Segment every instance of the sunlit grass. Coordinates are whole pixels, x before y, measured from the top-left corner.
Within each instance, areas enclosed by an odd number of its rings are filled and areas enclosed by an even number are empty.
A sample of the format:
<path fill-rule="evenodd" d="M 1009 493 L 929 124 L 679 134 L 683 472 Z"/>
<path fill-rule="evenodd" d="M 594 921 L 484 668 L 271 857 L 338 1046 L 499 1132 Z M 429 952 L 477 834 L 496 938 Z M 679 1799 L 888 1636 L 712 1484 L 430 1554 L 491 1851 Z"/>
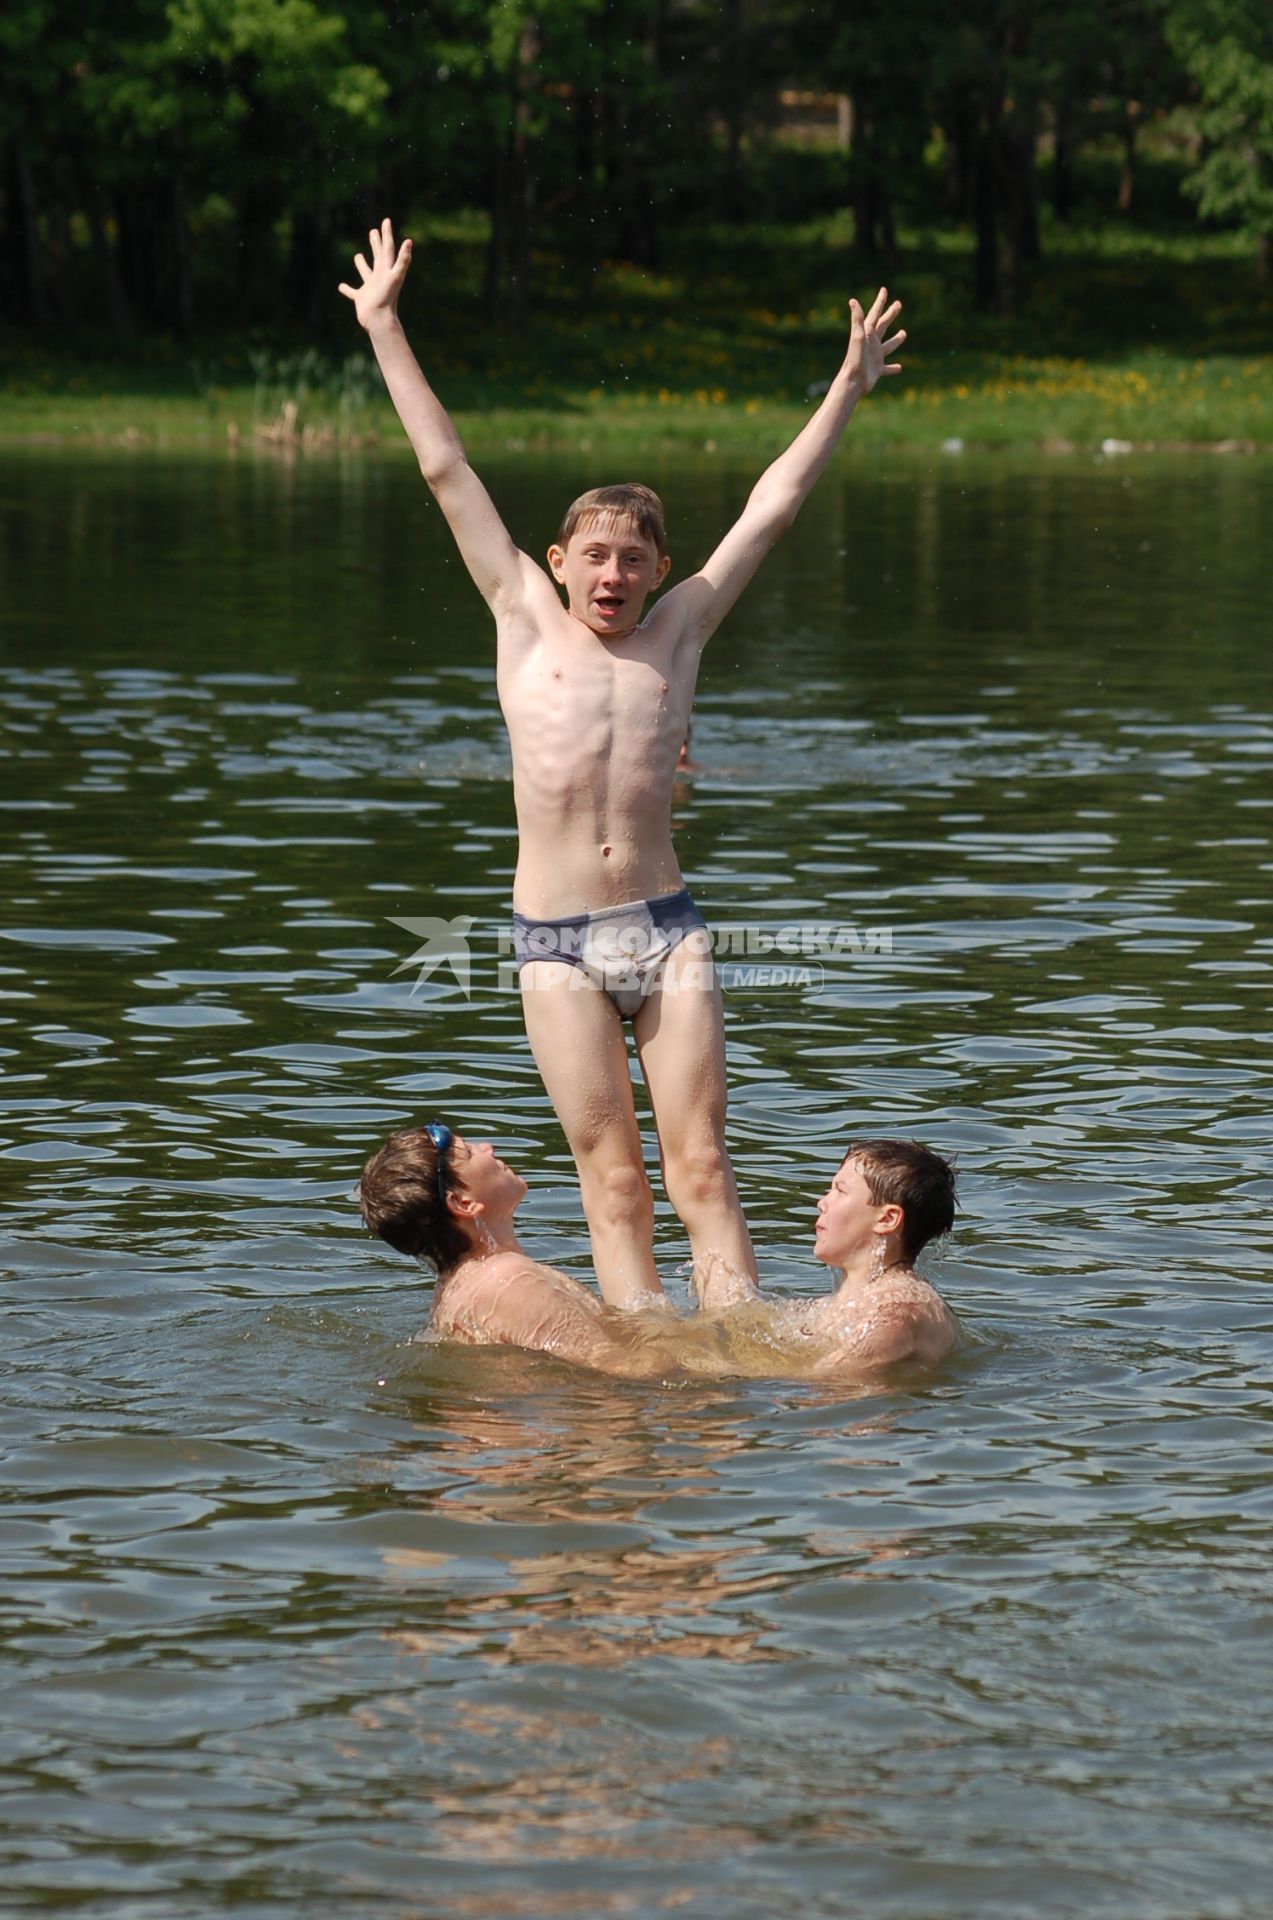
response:
<path fill-rule="evenodd" d="M 970 446 L 1098 447 L 1109 438 L 1140 446 L 1230 442 L 1273 448 L 1273 355 L 1194 360 L 1162 355 L 1114 365 L 1045 357 L 963 355 L 934 362 L 915 354 L 907 374 L 861 404 L 852 438 L 922 447 L 959 439 Z M 580 388 L 532 380 L 485 400 L 467 377 L 440 381 L 467 443 L 475 451 L 513 447 L 569 447 L 616 442 L 626 445 L 778 445 L 798 428 L 816 402 L 738 392 L 726 370 L 709 384 L 657 385 L 622 380 Z M 255 390 L 246 384 L 227 384 L 203 396 L 99 390 L 84 382 L 57 386 L 30 379 L 0 393 L 0 437 L 18 439 L 166 447 L 252 443 Z M 377 394 L 361 412 L 356 440 L 407 449 L 387 398 Z M 336 408 L 325 409 L 319 397 L 305 422 L 326 445 L 346 440 Z"/>
<path fill-rule="evenodd" d="M 849 289 L 868 297 L 876 278 L 854 254 L 847 215 L 747 229 L 708 225 L 674 239 L 658 272 L 621 262 L 604 265 L 581 292 L 577 269 L 550 251 L 536 257 L 536 301 L 527 331 L 516 338 L 485 323 L 481 303 L 482 225 L 460 212 L 427 223 L 402 311 L 418 353 L 473 448 L 599 445 L 777 446 L 803 419 L 843 354 Z M 1273 289 L 1259 281 L 1235 236 L 1143 229 L 1111 221 L 1046 229 L 1045 253 L 1010 317 L 976 313 L 969 296 L 969 234 L 905 232 L 894 286 L 906 299 L 905 375 L 862 407 L 853 439 L 898 445 L 1098 447 L 1108 440 L 1157 445 L 1239 443 L 1273 447 Z M 261 425 L 258 369 L 265 349 L 281 364 L 310 342 L 252 339 L 121 351 L 94 339 L 80 348 L 12 341 L 0 390 L 0 437 L 159 446 L 245 444 Z M 301 396 L 311 443 L 401 445 L 401 433 L 382 391 L 343 409 L 331 382 Z M 366 351 L 335 293 L 332 334 L 320 345 L 349 387 L 349 354 Z"/>

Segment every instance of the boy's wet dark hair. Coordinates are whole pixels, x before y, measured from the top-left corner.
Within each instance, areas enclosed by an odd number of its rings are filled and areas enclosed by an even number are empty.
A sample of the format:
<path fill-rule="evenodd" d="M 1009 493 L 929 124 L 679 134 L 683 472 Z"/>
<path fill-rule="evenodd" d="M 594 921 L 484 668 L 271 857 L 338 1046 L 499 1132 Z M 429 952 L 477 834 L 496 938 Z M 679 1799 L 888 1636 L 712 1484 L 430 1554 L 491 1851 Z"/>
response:
<path fill-rule="evenodd" d="M 666 553 L 666 536 L 662 503 L 653 490 L 639 483 L 625 483 L 591 489 L 577 498 L 565 512 L 555 543 L 564 549 L 574 533 L 595 522 L 626 521 L 634 525 L 640 534 L 652 544 L 661 559 Z"/>
<path fill-rule="evenodd" d="M 428 1261 L 440 1275 L 458 1263 L 469 1249 L 468 1238 L 439 1195 L 439 1152 L 424 1127 L 396 1132 L 367 1160 L 358 1185 L 358 1203 L 366 1227 L 400 1252 Z M 443 1157 L 445 1178 L 455 1179 Z"/>
<path fill-rule="evenodd" d="M 851 1143 L 841 1164 L 854 1163 L 860 1168 L 874 1204 L 900 1206 L 904 1217 L 900 1230 L 902 1258 L 911 1263 L 926 1244 L 952 1230 L 956 1211 L 955 1170 L 952 1164 L 918 1141 L 884 1139 Z"/>

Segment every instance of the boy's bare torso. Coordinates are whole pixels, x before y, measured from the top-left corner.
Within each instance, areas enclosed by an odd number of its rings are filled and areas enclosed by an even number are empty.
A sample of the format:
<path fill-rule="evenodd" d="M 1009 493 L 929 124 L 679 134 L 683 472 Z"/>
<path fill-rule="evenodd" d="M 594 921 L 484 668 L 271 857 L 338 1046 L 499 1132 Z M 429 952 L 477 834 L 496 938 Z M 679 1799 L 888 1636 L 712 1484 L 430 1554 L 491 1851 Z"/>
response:
<path fill-rule="evenodd" d="M 684 885 L 671 839 L 670 808 L 673 775 L 690 716 L 699 656 L 671 595 L 627 637 L 598 636 L 563 607 L 542 571 L 516 612 L 499 612 L 498 688 L 512 750 L 519 847 L 513 906 L 528 917 L 557 918 L 675 892 Z"/>
<path fill-rule="evenodd" d="M 572 1276 L 535 1261 L 521 1251 L 501 1251 L 467 1263 L 439 1286 L 427 1337 L 473 1345 L 503 1345 L 551 1354 L 566 1361 L 627 1378 L 669 1377 L 682 1374 L 720 1378 L 781 1376 L 814 1379 L 864 1379 L 892 1364 L 931 1365 L 947 1357 L 959 1343 L 958 1324 L 936 1290 L 914 1274 L 886 1281 L 849 1299 L 837 1296 L 819 1302 L 749 1298 L 721 1312 L 681 1320 L 662 1312 L 623 1316 L 610 1312 Z"/>

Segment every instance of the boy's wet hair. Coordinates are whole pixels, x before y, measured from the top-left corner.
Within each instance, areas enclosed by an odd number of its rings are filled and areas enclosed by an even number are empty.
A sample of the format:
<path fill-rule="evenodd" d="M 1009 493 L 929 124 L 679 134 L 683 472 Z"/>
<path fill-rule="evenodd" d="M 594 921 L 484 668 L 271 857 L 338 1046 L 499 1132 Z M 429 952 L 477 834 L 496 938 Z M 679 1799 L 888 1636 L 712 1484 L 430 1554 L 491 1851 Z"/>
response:
<path fill-rule="evenodd" d="M 438 1150 L 424 1127 L 396 1132 L 367 1160 L 358 1185 L 358 1203 L 366 1227 L 398 1251 L 429 1262 L 441 1275 L 465 1256 L 469 1244 L 462 1228 L 438 1196 Z M 447 1168 L 448 1185 L 456 1178 Z"/>
<path fill-rule="evenodd" d="M 565 512 L 555 543 L 564 549 L 572 536 L 583 527 L 597 522 L 618 521 L 632 524 L 642 536 L 652 544 L 661 559 L 666 553 L 666 536 L 662 503 L 653 490 L 639 483 L 625 483 L 591 489 L 577 498 Z"/>
<path fill-rule="evenodd" d="M 954 1165 L 918 1141 L 883 1139 L 851 1143 L 841 1164 L 854 1163 L 860 1168 L 873 1202 L 878 1205 L 895 1204 L 902 1209 L 904 1218 L 900 1229 L 902 1258 L 911 1263 L 926 1244 L 952 1230 L 956 1208 L 956 1177 Z"/>

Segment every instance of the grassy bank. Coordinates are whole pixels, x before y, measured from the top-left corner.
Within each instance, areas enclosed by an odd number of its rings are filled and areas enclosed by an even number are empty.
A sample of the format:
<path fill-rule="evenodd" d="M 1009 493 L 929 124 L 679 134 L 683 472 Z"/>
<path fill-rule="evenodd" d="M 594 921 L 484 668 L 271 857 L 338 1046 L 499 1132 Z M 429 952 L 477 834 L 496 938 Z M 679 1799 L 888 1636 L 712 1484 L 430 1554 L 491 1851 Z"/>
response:
<path fill-rule="evenodd" d="M 403 314 L 421 356 L 474 452 L 599 447 L 773 448 L 793 433 L 843 352 L 847 291 L 873 285 L 840 215 L 799 226 L 717 234 L 705 227 L 660 274 L 615 264 L 599 273 L 584 298 L 552 255 L 537 260 L 537 309 L 527 332 L 516 338 L 488 329 L 481 314 L 481 235 L 460 219 L 424 231 Z M 1213 446 L 1273 448 L 1273 287 L 1258 280 L 1240 245 L 1228 236 L 1161 234 L 1108 224 L 1045 234 L 1046 250 L 1012 316 L 984 316 L 970 307 L 965 243 L 908 234 L 894 283 L 907 302 L 906 372 L 860 410 L 854 442 L 929 450 L 957 440 L 969 447 L 1096 449 L 1108 440 L 1149 447 Z M 319 452 L 345 446 L 403 447 L 402 437 L 346 306 L 333 292 L 332 331 L 321 347 L 264 339 L 108 348 L 100 339 L 0 340 L 0 442 L 173 448 L 269 445 Z"/>
<path fill-rule="evenodd" d="M 969 447 L 1096 449 L 1109 440 L 1160 448 L 1195 446 L 1273 449 L 1273 355 L 1198 360 L 1160 353 L 1109 363 L 1023 356 L 963 355 L 932 367 L 917 353 L 903 375 L 862 407 L 853 429 L 855 442 L 923 450 L 959 440 Z M 174 449 L 267 446 L 317 453 L 355 445 L 407 450 L 387 399 L 374 395 L 351 416 L 322 389 L 313 389 L 290 421 L 281 409 L 263 410 L 252 386 L 225 384 L 210 397 L 143 386 L 115 387 L 82 372 L 0 395 L 0 443 Z M 619 388 L 537 390 L 481 408 L 454 383 L 448 399 L 473 454 L 526 449 L 680 447 L 725 451 L 779 444 L 808 416 L 810 400 L 735 398 L 724 385 L 683 390 L 626 383 Z"/>

